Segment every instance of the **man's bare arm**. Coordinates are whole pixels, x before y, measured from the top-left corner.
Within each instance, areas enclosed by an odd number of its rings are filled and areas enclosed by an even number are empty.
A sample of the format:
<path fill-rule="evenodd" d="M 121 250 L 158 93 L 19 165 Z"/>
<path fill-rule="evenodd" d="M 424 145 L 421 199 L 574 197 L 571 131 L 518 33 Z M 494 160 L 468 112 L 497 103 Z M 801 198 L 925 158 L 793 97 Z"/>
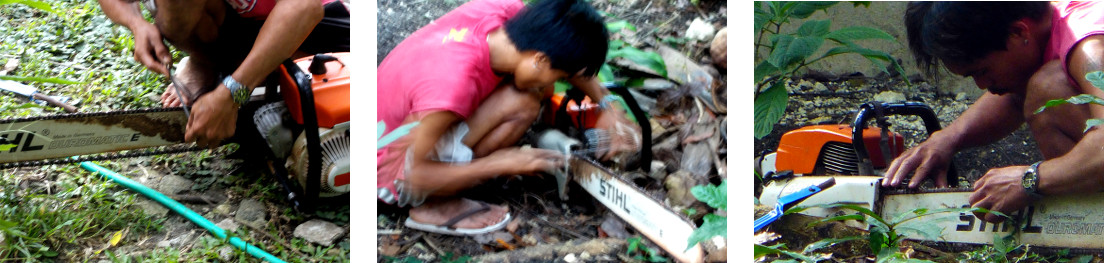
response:
<path fill-rule="evenodd" d="M 122 0 L 98 0 L 105 14 L 115 23 L 125 26 L 131 31 L 134 38 L 134 59 L 149 69 L 164 75 L 169 74 L 164 64 L 171 63 L 172 58 L 169 51 L 162 40 L 162 36 L 158 28 L 145 20 L 140 10 L 137 2 Z"/>
<path fill-rule="evenodd" d="M 897 186 L 911 173 L 915 171 L 908 186 L 912 188 L 917 188 L 924 179 L 931 178 L 935 180 L 935 184 L 940 187 L 948 186 L 946 173 L 954 153 L 962 149 L 993 143 L 1001 138 L 1005 137 L 1024 123 L 1022 108 L 1022 99 L 1014 95 L 1008 95 L 1000 96 L 989 93 L 985 93 L 965 112 L 950 125 L 943 130 L 933 133 L 929 139 L 919 145 L 908 150 L 892 162 L 886 172 L 882 185 L 887 186 Z"/>
<path fill-rule="evenodd" d="M 1023 117 L 1023 99 L 1014 94 L 998 95 L 986 92 L 959 117 L 950 125 L 941 131 L 952 141 L 956 151 L 973 147 L 991 144 L 1007 136 L 1020 127 L 1025 121 Z"/>
<path fill-rule="evenodd" d="M 435 196 L 448 196 L 472 187 L 489 179 L 502 175 L 531 174 L 537 171 L 547 170 L 559 164 L 555 160 L 561 158 L 559 153 L 541 149 L 521 149 L 516 147 L 501 149 L 485 157 L 474 159 L 469 164 L 455 164 L 436 161 L 431 158 L 437 143 L 444 134 L 454 125 L 460 121 L 460 117 L 454 113 L 445 111 L 428 112 L 421 119 L 419 125 L 407 136 L 413 136 L 412 151 L 413 156 L 409 159 L 411 170 L 406 180 L 419 195 L 424 194 Z"/>
<path fill-rule="evenodd" d="M 1057 158 L 1045 161 L 1039 166 L 1039 191 L 1044 194 L 1073 193 L 1090 193 L 1104 190 L 1104 156 L 1104 132 L 1099 128 L 1095 128 L 1086 133 L 1082 139 L 1066 154 Z M 1096 35 L 1084 39 L 1072 50 L 1068 59 L 1070 75 L 1078 84 L 1082 93 L 1094 95 L 1098 97 L 1104 97 L 1104 92 L 1087 81 L 1084 76 L 1090 72 L 1104 70 L 1104 36 Z M 1104 118 L 1104 106 L 1089 105 L 1092 118 Z"/>
<path fill-rule="evenodd" d="M 130 2 L 123 0 L 98 0 L 99 3 L 106 16 L 116 23 L 131 29 L 134 23 L 147 23 L 142 16 L 137 2 Z"/>

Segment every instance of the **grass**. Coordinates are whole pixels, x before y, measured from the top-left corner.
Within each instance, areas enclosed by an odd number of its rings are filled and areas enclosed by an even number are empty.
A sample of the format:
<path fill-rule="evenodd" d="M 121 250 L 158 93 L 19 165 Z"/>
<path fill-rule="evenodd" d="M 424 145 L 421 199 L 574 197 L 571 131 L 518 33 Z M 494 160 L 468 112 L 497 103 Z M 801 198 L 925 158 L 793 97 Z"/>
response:
<path fill-rule="evenodd" d="M 134 203 L 145 198 L 73 165 L 53 165 L 36 168 L 0 170 L 0 262 L 98 262 L 105 259 L 114 262 L 208 262 L 212 261 L 259 262 L 256 258 L 236 249 L 229 249 L 227 244 L 200 229 L 193 244 L 179 247 L 157 248 L 149 237 L 165 231 L 166 219 L 146 215 Z M 105 18 L 96 1 L 47 0 L 60 15 L 54 15 L 17 4 L 0 5 L 0 67 L 11 60 L 18 60 L 18 67 L 4 75 L 13 76 L 67 79 L 80 84 L 26 83 L 49 95 L 70 97 L 81 112 L 90 112 L 157 107 L 159 96 L 167 82 L 164 77 L 151 72 L 132 59 L 133 42 L 129 31 Z M 261 230 L 240 229 L 232 234 L 289 262 L 347 262 L 350 248 L 347 240 L 329 247 L 322 247 L 292 236 L 293 227 L 311 218 L 321 218 L 340 225 L 349 225 L 349 202 L 329 206 L 311 215 L 296 213 L 284 199 L 286 194 L 275 179 L 241 163 L 226 161 L 209 150 L 188 153 L 99 162 L 104 166 L 132 178 L 144 175 L 143 169 L 134 169 L 135 165 L 156 169 L 162 174 L 176 174 L 197 182 L 192 190 L 202 192 L 214 188 L 225 189 L 232 200 L 252 198 L 280 208 L 282 213 L 269 214 L 269 223 Z M 58 108 L 37 106 L 10 94 L 0 93 L 0 118 L 47 115 L 63 112 Z M 111 239 L 117 233 L 122 234 L 117 244 L 112 245 Z M 184 54 L 174 52 L 178 61 Z"/>

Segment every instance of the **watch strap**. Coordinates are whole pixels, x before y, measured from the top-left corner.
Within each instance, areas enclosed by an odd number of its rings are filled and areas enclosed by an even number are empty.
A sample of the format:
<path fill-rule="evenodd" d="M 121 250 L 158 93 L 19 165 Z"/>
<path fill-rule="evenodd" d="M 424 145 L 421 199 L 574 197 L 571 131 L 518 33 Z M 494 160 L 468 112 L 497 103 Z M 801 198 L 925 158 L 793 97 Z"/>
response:
<path fill-rule="evenodd" d="M 222 83 L 230 92 L 232 98 L 234 102 L 238 104 L 239 106 L 243 105 L 248 101 L 251 94 L 251 89 L 245 86 L 236 80 L 231 76 L 227 76 L 223 79 Z"/>
<path fill-rule="evenodd" d="M 603 110 L 608 110 L 612 108 L 612 102 L 616 101 L 618 97 L 618 96 L 611 93 L 606 95 L 598 102 L 598 104 L 599 108 Z"/>
<path fill-rule="evenodd" d="M 1039 177 L 1038 167 L 1043 161 L 1039 161 L 1032 164 L 1025 172 L 1023 177 L 1025 192 L 1031 197 L 1036 200 L 1037 200 L 1043 197 L 1038 191 Z"/>

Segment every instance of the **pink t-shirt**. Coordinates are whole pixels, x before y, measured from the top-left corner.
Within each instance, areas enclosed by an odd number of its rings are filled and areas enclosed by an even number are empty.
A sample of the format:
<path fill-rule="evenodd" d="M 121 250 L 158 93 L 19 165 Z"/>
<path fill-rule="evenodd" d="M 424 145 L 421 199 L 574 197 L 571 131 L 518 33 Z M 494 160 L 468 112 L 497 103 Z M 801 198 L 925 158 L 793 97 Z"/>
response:
<path fill-rule="evenodd" d="M 1069 74 L 1067 57 L 1071 49 L 1080 41 L 1089 36 L 1097 34 L 1104 34 L 1104 5 L 1094 1 L 1087 2 L 1051 2 L 1055 9 L 1052 24 L 1051 35 L 1045 54 L 1044 61 L 1049 61 L 1060 58 L 1065 71 Z M 1071 84 L 1078 86 L 1075 80 L 1085 76 L 1069 76 Z"/>
<path fill-rule="evenodd" d="M 477 0 L 464 4 L 413 33 L 392 50 L 378 67 L 377 86 L 377 122 L 382 121 L 386 124 L 385 132 L 389 133 L 413 114 L 432 111 L 450 111 L 466 119 L 493 90 L 502 79 L 493 72 L 490 63 L 489 47 L 486 40 L 488 34 L 500 27 L 508 18 L 512 17 L 525 6 L 519 0 Z M 402 178 L 403 171 L 404 142 L 399 141 L 377 151 L 377 187 L 390 189 L 391 193 L 397 193 L 394 188 L 395 181 Z"/>
<path fill-rule="evenodd" d="M 252 18 L 265 18 L 272 10 L 275 4 L 276 0 L 226 0 L 237 12 L 241 17 Z M 319 0 L 324 5 L 337 0 Z"/>

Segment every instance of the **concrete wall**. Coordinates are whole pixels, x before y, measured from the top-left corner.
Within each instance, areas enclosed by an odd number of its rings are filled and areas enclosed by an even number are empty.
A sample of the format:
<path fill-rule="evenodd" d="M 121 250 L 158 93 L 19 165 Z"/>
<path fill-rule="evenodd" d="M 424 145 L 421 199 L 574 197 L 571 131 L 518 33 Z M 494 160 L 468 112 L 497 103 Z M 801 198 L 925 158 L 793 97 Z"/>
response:
<path fill-rule="evenodd" d="M 857 7 L 845 2 L 823 11 L 818 11 L 807 19 L 820 20 L 827 19 L 831 21 L 831 30 L 854 26 L 864 26 L 879 29 L 897 38 L 896 42 L 884 40 L 864 40 L 857 43 L 867 48 L 885 51 L 901 61 L 902 65 L 909 76 L 917 76 L 921 74 L 917 68 L 914 60 L 907 47 L 907 37 L 904 22 L 904 13 L 907 2 L 881 2 L 875 1 L 870 4 L 869 8 L 861 6 Z M 877 76 L 881 71 L 866 59 L 858 55 L 849 54 L 837 56 L 816 62 L 808 67 L 808 71 L 798 73 L 801 75 L 813 71 L 834 76 L 843 76 L 858 72 L 870 77 Z M 942 75 L 937 80 L 927 80 L 945 92 L 954 93 L 965 93 L 973 99 L 985 92 L 976 87 L 972 80 L 947 73 Z M 793 32 L 806 20 L 797 20 L 783 27 L 781 32 Z M 821 54 L 831 48 L 836 47 L 835 42 L 827 41 L 817 54 Z"/>

